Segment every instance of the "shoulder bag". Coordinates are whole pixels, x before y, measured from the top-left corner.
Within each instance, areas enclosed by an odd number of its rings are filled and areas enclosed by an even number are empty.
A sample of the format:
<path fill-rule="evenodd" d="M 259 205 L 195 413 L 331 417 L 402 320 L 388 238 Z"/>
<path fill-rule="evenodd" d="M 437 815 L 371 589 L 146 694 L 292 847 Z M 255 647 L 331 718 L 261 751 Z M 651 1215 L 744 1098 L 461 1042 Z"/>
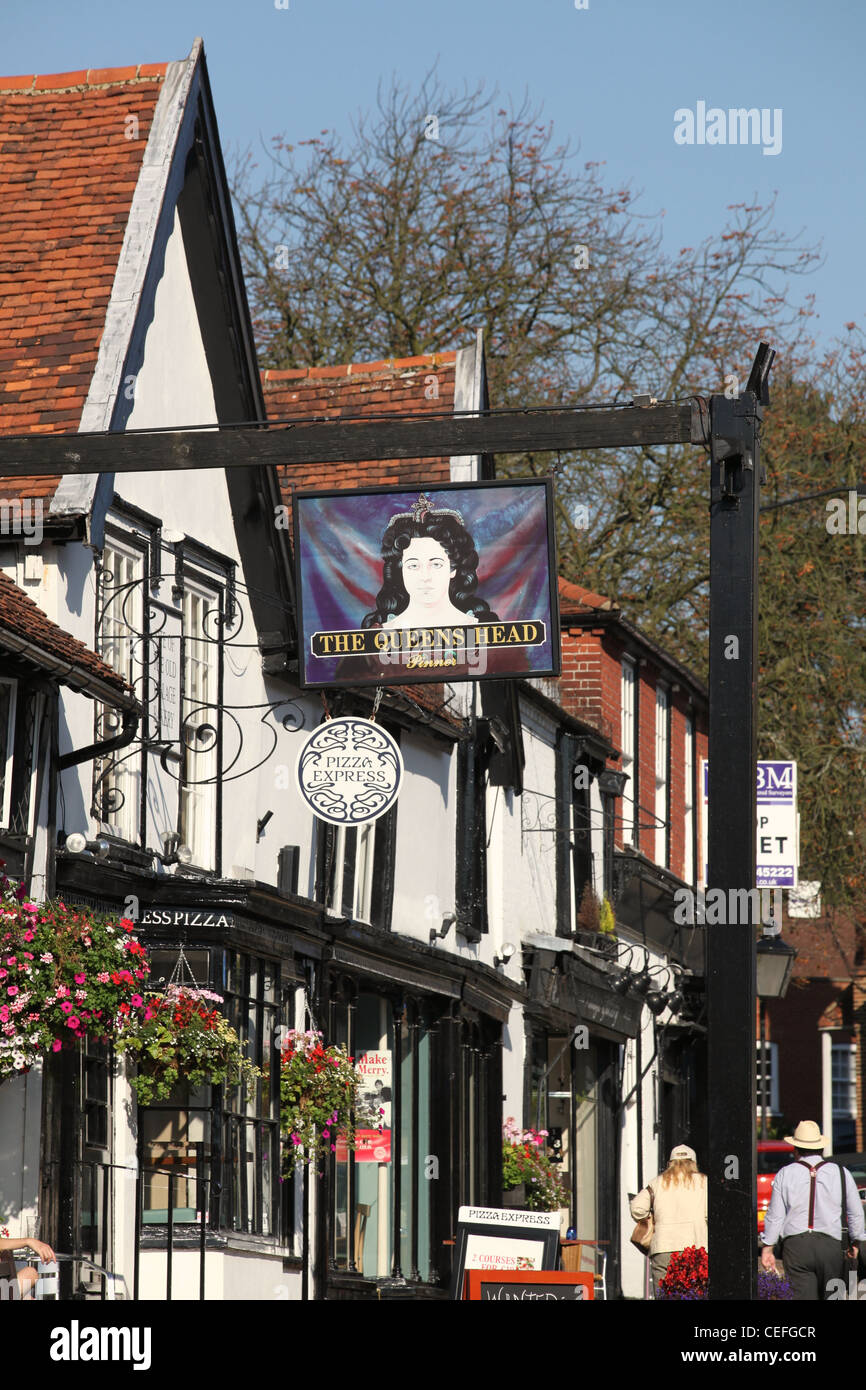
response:
<path fill-rule="evenodd" d="M 842 1277 L 847 1283 L 849 1274 L 853 1272 L 856 1280 L 858 1265 L 858 1256 L 852 1252 L 852 1245 L 849 1230 L 847 1208 L 847 1194 L 846 1169 L 840 1161 L 837 1165 L 840 1171 L 841 1185 L 841 1237 Z"/>
<path fill-rule="evenodd" d="M 632 1244 L 644 1255 L 649 1257 L 654 1230 L 653 1206 L 654 1202 L 653 1188 L 649 1187 L 651 1199 L 651 1206 L 650 1213 L 636 1224 L 630 1238 Z"/>

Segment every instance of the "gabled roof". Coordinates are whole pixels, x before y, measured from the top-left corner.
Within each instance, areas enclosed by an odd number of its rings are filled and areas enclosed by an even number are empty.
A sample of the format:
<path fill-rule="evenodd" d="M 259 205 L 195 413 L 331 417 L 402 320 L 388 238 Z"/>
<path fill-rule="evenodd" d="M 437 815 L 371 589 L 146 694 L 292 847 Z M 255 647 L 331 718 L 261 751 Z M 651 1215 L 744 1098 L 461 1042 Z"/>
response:
<path fill-rule="evenodd" d="M 131 207 L 167 64 L 145 64 L 134 67 L 0 78 L 0 429 L 5 433 L 77 431 L 94 373 Z M 0 481 L 0 495 L 53 497 L 58 481 L 55 477 Z"/>
<path fill-rule="evenodd" d="M 456 351 L 407 358 L 281 371 L 268 369 L 261 374 L 268 419 L 327 419 L 394 414 L 449 413 L 455 409 Z M 277 469 L 284 502 L 290 509 L 292 488 L 351 488 L 451 481 L 450 458 L 373 460 L 362 462 L 341 462 Z"/>
<path fill-rule="evenodd" d="M 0 650 L 20 655 L 62 683 L 113 705 L 138 707 L 133 692 L 124 679 L 87 646 L 64 631 L 49 619 L 32 599 L 20 589 L 10 577 L 0 571 Z"/>

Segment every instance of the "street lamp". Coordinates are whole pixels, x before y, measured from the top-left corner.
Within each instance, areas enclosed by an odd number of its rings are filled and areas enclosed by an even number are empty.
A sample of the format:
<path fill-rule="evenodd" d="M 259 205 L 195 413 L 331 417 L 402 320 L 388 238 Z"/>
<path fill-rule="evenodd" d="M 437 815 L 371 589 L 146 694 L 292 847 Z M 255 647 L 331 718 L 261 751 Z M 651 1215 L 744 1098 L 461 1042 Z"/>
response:
<path fill-rule="evenodd" d="M 784 998 L 789 984 L 797 951 L 781 939 L 781 925 L 770 919 L 764 926 L 762 936 L 757 945 L 757 993 L 759 997 L 761 1078 L 761 1140 L 767 1139 L 767 1114 L 769 1106 L 768 1087 L 768 1072 L 766 1050 L 766 998 Z"/>

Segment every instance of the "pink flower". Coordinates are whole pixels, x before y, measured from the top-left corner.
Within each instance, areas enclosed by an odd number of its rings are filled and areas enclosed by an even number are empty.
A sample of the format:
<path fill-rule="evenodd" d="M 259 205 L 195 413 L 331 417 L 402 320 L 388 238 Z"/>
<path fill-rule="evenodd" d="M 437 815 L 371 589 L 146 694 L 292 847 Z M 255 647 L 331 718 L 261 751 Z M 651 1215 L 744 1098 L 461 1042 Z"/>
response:
<path fill-rule="evenodd" d="M 105 971 L 102 971 L 97 974 L 97 981 L 100 983 L 106 983 L 110 982 L 110 977 L 109 973 Z"/>
<path fill-rule="evenodd" d="M 67 1019 L 67 1026 L 71 1028 L 80 1028 L 80 1020 L 73 1015 Z"/>
<path fill-rule="evenodd" d="M 139 994 L 135 994 L 131 996 L 130 1002 L 133 1007 L 138 1008 L 142 1007 L 143 1003 L 143 998 Z"/>
<path fill-rule="evenodd" d="M 92 943 L 90 937 L 86 936 L 82 938 L 84 945 L 90 947 Z"/>
<path fill-rule="evenodd" d="M 0 969 L 0 979 L 1 979 L 5 978 L 8 974 L 8 972 L 4 969 Z"/>
<path fill-rule="evenodd" d="M 34 931 L 32 929 L 28 929 L 23 935 L 25 941 L 32 941 L 35 935 Z"/>
<path fill-rule="evenodd" d="M 73 1013 L 73 1004 L 68 1001 L 64 1001 L 61 1005 L 61 1009 L 66 1015 Z"/>
<path fill-rule="evenodd" d="M 52 1044 L 52 1051 L 56 1052 L 60 1050 L 62 1046 L 61 1039 L 55 1039 Z"/>
<path fill-rule="evenodd" d="M 40 956 L 40 960 L 44 963 L 52 963 L 54 958 L 53 959 L 53 954 L 49 952 L 45 952 Z"/>
<path fill-rule="evenodd" d="M 3 1005 L 0 1009 L 0 1022 L 4 1023 L 8 1021 L 9 1015 L 9 1011 L 7 1006 Z"/>
<path fill-rule="evenodd" d="M 83 985 L 86 981 L 86 977 L 85 973 L 79 973 L 74 975 L 74 979 L 75 983 L 79 985 Z"/>
<path fill-rule="evenodd" d="M 62 984 L 57 986 L 55 993 L 55 998 L 64 998 L 70 994 L 70 988 L 67 986 Z"/>
<path fill-rule="evenodd" d="M 7 992 L 10 997 L 18 994 L 18 986 L 14 985 L 8 986 Z"/>

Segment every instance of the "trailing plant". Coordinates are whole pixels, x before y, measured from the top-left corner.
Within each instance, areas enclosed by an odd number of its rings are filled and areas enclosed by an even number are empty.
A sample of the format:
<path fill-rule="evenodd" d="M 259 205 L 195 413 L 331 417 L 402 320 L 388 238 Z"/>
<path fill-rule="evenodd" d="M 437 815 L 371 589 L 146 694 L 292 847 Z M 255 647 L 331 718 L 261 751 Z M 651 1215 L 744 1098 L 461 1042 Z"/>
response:
<path fill-rule="evenodd" d="M 14 886 L 4 873 L 0 879 L 0 1081 L 28 1069 L 44 1055 L 73 1045 L 87 1033 L 99 1041 L 118 1037 L 121 1030 L 136 1024 L 146 1009 L 143 992 L 150 969 L 145 949 L 135 937 L 135 923 L 57 901 L 37 904 L 28 900 L 22 885 Z"/>
<path fill-rule="evenodd" d="M 284 1167 L 286 1174 L 291 1173 L 298 1162 L 311 1162 L 336 1149 L 337 1134 L 351 1147 L 355 1137 L 354 1112 L 359 1082 L 353 1059 L 342 1045 L 324 1046 L 321 1032 L 288 1030 L 281 1053 L 280 1095 L 281 1099 L 281 1130 L 287 1141 L 284 1151 Z"/>
<path fill-rule="evenodd" d="M 503 1189 L 507 1191 L 525 1184 L 527 1206 L 530 1210 L 553 1211 L 567 1205 L 569 1195 L 557 1169 L 545 1152 L 546 1130 L 520 1130 L 513 1118 L 509 1117 L 503 1125 Z"/>
<path fill-rule="evenodd" d="M 793 1289 L 788 1280 L 774 1272 L 765 1270 L 760 1270 L 758 1276 L 758 1300 L 763 1301 L 793 1301 Z"/>
<path fill-rule="evenodd" d="M 138 1064 L 137 1075 L 130 1081 L 140 1104 L 147 1105 L 167 1098 L 180 1079 L 194 1086 L 205 1084 L 243 1085 L 248 1099 L 253 1097 L 262 1072 L 246 1056 L 238 1035 L 214 1004 L 223 1003 L 222 996 L 207 990 L 171 984 L 163 994 L 148 994 L 143 1012 L 118 1038 L 118 1051 L 131 1053 Z"/>

